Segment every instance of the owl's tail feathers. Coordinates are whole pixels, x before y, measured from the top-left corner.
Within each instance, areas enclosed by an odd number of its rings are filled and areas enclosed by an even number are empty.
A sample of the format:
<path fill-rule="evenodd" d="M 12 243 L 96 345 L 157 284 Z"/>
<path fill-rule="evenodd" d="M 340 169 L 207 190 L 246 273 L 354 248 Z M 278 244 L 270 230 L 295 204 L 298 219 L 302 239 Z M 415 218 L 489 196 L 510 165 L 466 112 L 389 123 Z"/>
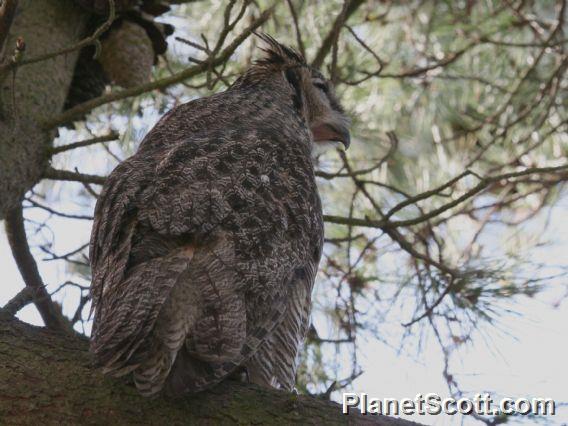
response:
<path fill-rule="evenodd" d="M 201 391 L 215 385 L 221 381 L 226 375 L 215 374 L 214 364 L 201 360 L 189 353 L 185 346 L 180 349 L 164 387 L 164 391 L 168 396 L 175 397 L 191 392 Z"/>
<path fill-rule="evenodd" d="M 176 356 L 176 352 L 166 351 L 158 352 L 135 369 L 133 373 L 133 378 L 137 389 L 143 396 L 148 397 L 156 394 L 162 390 L 165 382 L 170 372 Z"/>
<path fill-rule="evenodd" d="M 91 342 L 91 351 L 94 355 L 96 365 L 102 368 L 103 374 L 118 377 L 140 369 L 144 377 L 161 376 L 156 372 L 151 372 L 145 368 L 152 360 L 158 365 L 169 365 L 164 375 L 168 373 L 175 356 L 169 360 L 168 350 L 159 350 L 162 343 L 153 338 L 152 332 L 172 290 L 183 277 L 191 258 L 184 252 L 177 252 L 170 255 L 153 259 L 135 266 L 130 271 L 126 279 L 105 289 L 96 309 Z M 181 346 L 183 337 L 177 345 Z"/>
<path fill-rule="evenodd" d="M 134 382 L 139 392 L 144 396 L 151 396 L 162 390 L 177 358 L 183 347 L 189 328 L 196 320 L 198 310 L 189 308 L 180 310 L 175 302 L 171 303 L 171 298 L 163 308 L 152 335 L 153 351 L 145 356 L 142 361 L 133 372 Z M 178 291 L 183 292 L 183 288 L 178 287 L 173 289 L 172 295 L 174 300 L 179 296 Z"/>

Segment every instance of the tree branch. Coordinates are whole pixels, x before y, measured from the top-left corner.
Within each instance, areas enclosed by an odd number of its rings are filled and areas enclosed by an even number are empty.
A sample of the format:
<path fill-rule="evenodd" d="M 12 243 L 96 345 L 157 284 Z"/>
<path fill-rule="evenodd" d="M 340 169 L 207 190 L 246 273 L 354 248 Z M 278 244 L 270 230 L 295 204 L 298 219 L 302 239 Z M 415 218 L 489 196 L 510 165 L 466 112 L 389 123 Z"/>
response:
<path fill-rule="evenodd" d="M 517 172 L 512 172 L 499 175 L 480 178 L 480 182 L 461 196 L 429 212 L 412 219 L 405 220 L 393 221 L 386 219 L 377 220 L 366 218 L 352 218 L 329 215 L 324 215 L 325 222 L 354 226 L 377 228 L 385 230 L 390 228 L 405 227 L 415 225 L 428 220 L 454 207 L 485 189 L 491 184 L 503 180 L 534 174 L 545 173 L 568 172 L 568 165 L 563 165 L 554 167 L 530 168 Z M 416 202 L 425 198 L 423 194 L 430 196 L 435 194 L 464 177 L 465 174 L 460 174 L 459 176 L 433 190 L 427 191 L 412 198 L 413 201 L 410 203 L 406 200 L 393 207 L 389 213 L 391 214 L 412 203 Z"/>
<path fill-rule="evenodd" d="M 210 57 L 199 64 L 188 68 L 176 74 L 157 80 L 127 89 L 114 92 L 104 95 L 80 104 L 43 123 L 43 128 L 50 129 L 71 121 L 84 115 L 96 107 L 119 100 L 139 95 L 157 89 L 162 89 L 181 82 L 208 70 L 225 62 L 251 33 L 265 22 L 270 16 L 274 7 L 266 10 L 257 18 L 222 51 L 216 57 Z"/>
<path fill-rule="evenodd" d="M 26 207 L 31 208 L 38 208 L 48 212 L 51 214 L 61 217 L 72 219 L 93 220 L 93 216 L 89 215 L 70 214 L 61 212 L 39 203 L 28 196 L 25 200 L 29 202 L 32 205 Z"/>
<path fill-rule="evenodd" d="M 71 46 L 55 50 L 55 51 L 42 54 L 15 62 L 15 60 L 4 65 L 0 66 L 0 74 L 20 66 L 32 64 L 76 51 L 90 45 L 98 43 L 98 39 L 103 33 L 109 29 L 115 19 L 115 0 L 109 0 L 109 15 L 107 20 L 90 36 Z"/>
<path fill-rule="evenodd" d="M 116 140 L 119 136 L 119 134 L 115 132 L 112 132 L 107 135 L 105 135 L 86 140 L 76 142 L 60 146 L 54 147 L 49 149 L 51 155 L 55 155 L 66 151 L 95 144 L 105 142 Z"/>
<path fill-rule="evenodd" d="M 92 368 L 86 339 L 54 333 L 45 329 L 31 326 L 15 319 L 6 319 L 0 315 L 0 410 L 4 424 L 78 424 L 85 425 L 118 424 L 278 424 L 340 425 L 417 426 L 413 422 L 381 415 L 361 415 L 357 409 L 351 409 L 349 415 L 343 415 L 338 404 L 321 399 L 274 390 L 228 380 L 209 390 L 175 399 L 162 397 L 142 398 L 126 380 L 104 378 L 96 369 Z"/>
<path fill-rule="evenodd" d="M 314 59 L 311 64 L 314 68 L 320 68 L 332 47 L 336 42 L 342 27 L 349 18 L 364 2 L 364 0 L 346 0 L 343 8 L 339 15 L 336 18 L 331 29 L 324 39 Z"/>
<path fill-rule="evenodd" d="M 43 177 L 46 179 L 79 182 L 89 184 L 94 184 L 103 185 L 106 178 L 102 176 L 85 174 L 69 171 L 64 170 L 60 170 L 49 167 L 44 173 Z"/>
<path fill-rule="evenodd" d="M 6 313 L 11 316 L 15 316 L 19 311 L 34 300 L 34 295 L 35 291 L 30 287 L 24 287 L 20 292 L 4 305 L 1 309 L 2 312 Z"/>
<path fill-rule="evenodd" d="M 5 218 L 5 227 L 8 240 L 15 261 L 26 286 L 30 288 L 33 293 L 33 301 L 40 314 L 43 321 L 48 328 L 61 331 L 69 331 L 69 326 L 61 311 L 52 301 L 46 289 L 41 277 L 34 258 L 30 251 L 25 230 L 23 212 L 21 205 L 8 212 Z"/>
<path fill-rule="evenodd" d="M 296 11 L 292 2 L 292 0 L 286 0 L 292 17 L 295 29 L 297 46 L 300 52 L 304 58 L 306 57 L 305 46 L 303 41 L 302 34 L 300 29 L 298 17 Z"/>

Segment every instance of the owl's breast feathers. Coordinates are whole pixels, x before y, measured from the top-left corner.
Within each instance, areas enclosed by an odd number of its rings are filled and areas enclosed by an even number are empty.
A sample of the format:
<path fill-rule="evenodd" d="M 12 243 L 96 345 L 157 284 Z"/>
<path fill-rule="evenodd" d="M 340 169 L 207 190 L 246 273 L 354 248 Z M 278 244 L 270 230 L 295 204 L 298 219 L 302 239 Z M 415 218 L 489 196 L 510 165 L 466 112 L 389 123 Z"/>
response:
<path fill-rule="evenodd" d="M 170 381 L 174 391 L 201 389 L 217 382 L 251 357 L 285 317 L 287 322 L 307 324 L 308 306 L 323 241 L 323 221 L 310 152 L 309 130 L 289 103 L 277 103 L 268 91 L 232 90 L 179 106 L 163 117 L 143 141 L 138 152 L 116 168 L 110 176 L 97 203 L 90 247 L 93 275 L 92 292 L 95 315 L 91 347 L 98 362 L 110 373 L 118 375 L 133 371 L 140 390 L 149 394 L 162 387 L 171 369 Z M 304 328 L 299 327 L 289 343 L 298 345 Z M 290 303 L 285 298 L 296 296 L 303 300 Z M 288 318 L 292 311 L 301 318 Z"/>

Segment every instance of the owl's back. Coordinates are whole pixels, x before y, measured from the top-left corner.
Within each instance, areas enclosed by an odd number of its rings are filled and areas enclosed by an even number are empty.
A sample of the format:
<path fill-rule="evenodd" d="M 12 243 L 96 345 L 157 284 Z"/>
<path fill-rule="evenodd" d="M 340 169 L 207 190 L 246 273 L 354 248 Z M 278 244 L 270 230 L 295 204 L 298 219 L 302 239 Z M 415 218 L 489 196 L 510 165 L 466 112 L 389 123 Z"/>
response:
<path fill-rule="evenodd" d="M 169 112 L 145 138 L 136 154 L 117 167 L 109 177 L 97 204 L 91 242 L 94 318 L 92 349 L 99 364 L 110 374 L 121 375 L 132 371 L 139 389 L 146 394 L 156 393 L 168 380 L 173 392 L 201 389 L 217 382 L 253 357 L 281 323 L 307 324 L 306 309 L 320 256 L 323 233 L 321 211 L 310 155 L 310 136 L 303 122 L 295 116 L 292 103 L 275 103 L 271 87 L 257 87 L 252 90 L 234 90 L 185 104 Z M 285 332 L 287 345 L 298 345 L 305 329 Z"/>

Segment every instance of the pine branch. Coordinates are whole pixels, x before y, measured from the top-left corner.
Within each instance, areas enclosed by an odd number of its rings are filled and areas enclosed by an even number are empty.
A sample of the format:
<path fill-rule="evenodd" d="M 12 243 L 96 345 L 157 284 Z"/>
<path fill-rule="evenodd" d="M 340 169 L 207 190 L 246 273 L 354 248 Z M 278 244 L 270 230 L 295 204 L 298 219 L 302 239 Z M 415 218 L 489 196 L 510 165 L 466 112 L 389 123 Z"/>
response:
<path fill-rule="evenodd" d="M 568 172 L 568 165 L 562 165 L 563 166 L 537 168 L 539 167 L 528 168 L 522 171 L 506 173 L 482 178 L 478 176 L 480 180 L 473 188 L 466 192 L 461 196 L 429 212 L 411 219 L 395 221 L 392 221 L 386 218 L 379 220 L 364 218 L 353 218 L 330 215 L 324 215 L 325 222 L 354 226 L 377 228 L 385 230 L 394 228 L 411 226 L 421 223 L 439 215 L 476 195 L 483 190 L 492 184 L 501 180 L 506 180 L 536 174 L 560 173 L 562 180 L 567 179 L 563 176 Z M 472 172 L 466 172 L 461 174 L 457 177 L 434 189 L 417 195 L 402 202 L 393 207 L 386 216 L 386 217 L 403 208 L 418 201 L 432 196 L 438 194 L 468 174 L 475 174 Z"/>
<path fill-rule="evenodd" d="M 342 10 L 335 20 L 330 31 L 326 36 L 314 59 L 311 64 L 315 68 L 320 68 L 333 46 L 337 41 L 341 29 L 350 17 L 364 2 L 364 0 L 346 0 Z"/>
<path fill-rule="evenodd" d="M 47 129 L 51 129 L 58 126 L 83 116 L 95 108 L 102 105 L 131 97 L 137 96 L 158 89 L 162 89 L 196 76 L 207 71 L 213 67 L 220 65 L 227 61 L 234 52 L 252 32 L 268 20 L 274 8 L 271 8 L 266 10 L 235 38 L 236 39 L 217 55 L 210 57 L 199 64 L 188 68 L 176 74 L 157 80 L 126 89 L 110 93 L 82 103 L 43 123 L 43 127 Z"/>

